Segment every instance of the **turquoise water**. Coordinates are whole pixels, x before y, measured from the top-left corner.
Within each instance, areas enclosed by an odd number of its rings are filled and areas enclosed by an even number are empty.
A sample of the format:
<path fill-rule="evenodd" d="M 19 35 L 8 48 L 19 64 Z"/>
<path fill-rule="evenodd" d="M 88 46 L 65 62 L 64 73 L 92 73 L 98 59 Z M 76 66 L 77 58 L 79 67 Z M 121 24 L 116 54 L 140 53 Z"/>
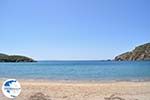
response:
<path fill-rule="evenodd" d="M 91 81 L 91 80 L 95 81 L 108 80 L 150 80 L 150 61 L 142 61 L 136 62 L 138 61 L 130 62 L 131 61 L 127 62 L 107 61 L 38 61 L 40 62 L 28 63 L 0 63 L 0 78 L 8 78 L 27 79 L 37 79 L 56 80 L 87 80 Z"/>

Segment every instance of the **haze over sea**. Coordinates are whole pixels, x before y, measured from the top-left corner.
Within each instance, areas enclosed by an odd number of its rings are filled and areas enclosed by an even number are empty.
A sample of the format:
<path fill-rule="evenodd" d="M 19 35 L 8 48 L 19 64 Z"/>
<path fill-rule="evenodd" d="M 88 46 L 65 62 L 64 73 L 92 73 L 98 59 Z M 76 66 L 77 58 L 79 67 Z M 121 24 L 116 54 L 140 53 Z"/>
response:
<path fill-rule="evenodd" d="M 121 81 L 141 81 L 150 80 L 150 61 L 104 61 L 92 61 L 88 60 L 90 61 L 43 61 L 28 63 L 0 63 L 0 77 L 1 79 L 6 78 L 26 79 L 32 79 L 51 80 L 62 80 L 73 81 L 71 80 L 78 81 L 106 81 L 110 80 Z"/>

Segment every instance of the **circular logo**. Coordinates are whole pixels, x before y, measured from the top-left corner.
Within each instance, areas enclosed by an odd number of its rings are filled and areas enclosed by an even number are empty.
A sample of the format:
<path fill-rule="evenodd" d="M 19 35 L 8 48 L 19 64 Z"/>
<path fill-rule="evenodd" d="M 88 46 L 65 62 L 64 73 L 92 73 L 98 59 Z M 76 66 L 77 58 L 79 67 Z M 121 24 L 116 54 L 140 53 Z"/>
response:
<path fill-rule="evenodd" d="M 21 91 L 21 87 L 19 82 L 15 79 L 9 79 L 5 81 L 2 86 L 2 91 L 5 96 L 9 98 L 13 98 L 17 97 L 20 93 Z"/>

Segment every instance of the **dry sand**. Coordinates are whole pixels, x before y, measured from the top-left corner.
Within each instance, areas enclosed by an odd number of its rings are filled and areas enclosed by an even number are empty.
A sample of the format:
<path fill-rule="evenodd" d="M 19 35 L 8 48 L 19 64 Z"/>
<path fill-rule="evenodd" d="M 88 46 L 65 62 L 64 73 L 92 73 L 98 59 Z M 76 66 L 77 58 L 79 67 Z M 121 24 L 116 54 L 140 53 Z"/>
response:
<path fill-rule="evenodd" d="M 24 80 L 20 81 L 20 82 L 22 89 L 21 94 L 16 98 L 13 100 L 150 100 L 150 82 L 65 82 L 47 81 L 22 81 Z M 0 100 L 11 100 L 7 98 L 2 94 L 2 91 L 0 91 Z M 0 85 L 2 86 L 2 81 L 0 81 Z"/>

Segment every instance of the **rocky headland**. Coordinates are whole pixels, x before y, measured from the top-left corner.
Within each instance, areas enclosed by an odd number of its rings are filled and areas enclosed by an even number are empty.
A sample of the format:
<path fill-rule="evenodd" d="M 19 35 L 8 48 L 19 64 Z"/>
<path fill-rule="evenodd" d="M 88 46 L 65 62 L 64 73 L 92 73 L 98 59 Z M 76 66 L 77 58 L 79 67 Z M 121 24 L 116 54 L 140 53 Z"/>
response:
<path fill-rule="evenodd" d="M 17 55 L 9 55 L 0 53 L 0 62 L 34 62 L 36 61 L 31 58 L 25 56 Z"/>
<path fill-rule="evenodd" d="M 124 53 L 120 55 L 116 56 L 114 60 L 119 61 L 135 61 L 139 60 L 137 61 L 142 60 L 150 60 L 150 43 L 147 43 L 136 47 L 134 50 Z"/>

